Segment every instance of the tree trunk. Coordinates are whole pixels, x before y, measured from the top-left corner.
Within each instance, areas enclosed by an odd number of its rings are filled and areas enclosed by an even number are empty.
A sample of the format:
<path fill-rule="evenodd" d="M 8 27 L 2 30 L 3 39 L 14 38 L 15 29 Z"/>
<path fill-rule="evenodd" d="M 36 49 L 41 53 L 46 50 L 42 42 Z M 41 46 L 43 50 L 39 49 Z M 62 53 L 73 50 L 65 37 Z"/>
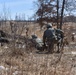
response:
<path fill-rule="evenodd" d="M 60 25 L 60 29 L 62 29 L 62 27 L 63 15 L 64 10 L 65 0 L 63 0 L 62 8 L 61 13 L 61 18 Z"/>
<path fill-rule="evenodd" d="M 57 28 L 59 28 L 59 0 L 57 0 Z"/>

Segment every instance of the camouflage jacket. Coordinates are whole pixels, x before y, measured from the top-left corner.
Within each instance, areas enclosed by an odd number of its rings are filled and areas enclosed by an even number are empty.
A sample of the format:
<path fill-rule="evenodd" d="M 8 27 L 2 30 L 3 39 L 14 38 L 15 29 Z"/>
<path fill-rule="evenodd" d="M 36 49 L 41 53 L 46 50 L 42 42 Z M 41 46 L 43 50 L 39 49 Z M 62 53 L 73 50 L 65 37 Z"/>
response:
<path fill-rule="evenodd" d="M 51 39 L 55 37 L 55 30 L 52 28 L 48 28 L 48 29 L 44 31 L 43 38 L 43 42 L 44 44 L 46 40 Z"/>
<path fill-rule="evenodd" d="M 64 37 L 64 33 L 63 30 L 59 29 L 55 29 L 55 33 L 58 38 L 63 38 Z"/>

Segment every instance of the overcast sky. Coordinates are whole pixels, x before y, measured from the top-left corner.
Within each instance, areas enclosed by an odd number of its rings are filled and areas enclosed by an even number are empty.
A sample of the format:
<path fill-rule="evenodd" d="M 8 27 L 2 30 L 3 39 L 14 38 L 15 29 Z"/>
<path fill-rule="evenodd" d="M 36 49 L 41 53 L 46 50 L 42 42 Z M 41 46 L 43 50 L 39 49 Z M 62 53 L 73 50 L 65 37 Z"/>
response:
<path fill-rule="evenodd" d="M 8 11 L 10 16 L 11 15 L 13 19 L 17 12 L 17 14 L 22 14 L 22 13 L 25 13 L 26 17 L 27 18 L 28 15 L 29 17 L 32 16 L 34 14 L 34 4 L 32 3 L 37 0 L 0 0 L 0 16 L 2 13 L 3 12 L 3 9 L 4 11 Z M 6 8 L 4 9 L 4 8 Z M 6 9 L 6 10 L 5 9 Z"/>

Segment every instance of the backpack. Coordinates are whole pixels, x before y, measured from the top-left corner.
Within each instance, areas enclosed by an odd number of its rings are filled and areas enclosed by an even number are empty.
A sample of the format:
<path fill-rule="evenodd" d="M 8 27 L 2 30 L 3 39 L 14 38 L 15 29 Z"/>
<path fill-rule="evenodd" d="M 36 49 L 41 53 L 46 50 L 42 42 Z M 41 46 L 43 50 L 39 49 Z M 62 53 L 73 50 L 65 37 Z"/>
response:
<path fill-rule="evenodd" d="M 57 36 L 55 34 L 55 30 L 53 28 L 49 28 L 49 29 L 45 31 L 45 36 L 47 39 L 48 40 L 57 40 Z"/>

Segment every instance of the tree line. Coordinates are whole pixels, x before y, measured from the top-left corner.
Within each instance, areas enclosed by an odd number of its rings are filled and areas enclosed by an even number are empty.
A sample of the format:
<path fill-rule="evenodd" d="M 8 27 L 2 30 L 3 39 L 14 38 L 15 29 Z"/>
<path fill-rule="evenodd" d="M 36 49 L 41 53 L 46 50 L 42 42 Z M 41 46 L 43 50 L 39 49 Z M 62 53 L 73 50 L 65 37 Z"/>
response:
<path fill-rule="evenodd" d="M 58 28 L 62 29 L 63 20 L 64 16 L 68 15 L 67 14 L 71 15 L 75 13 L 73 12 L 76 12 L 76 8 L 75 10 L 76 6 L 76 1 L 74 0 L 37 0 L 36 4 L 37 6 L 36 13 L 35 13 L 37 18 L 37 22 L 41 25 L 41 28 L 44 24 L 44 22 L 48 22 L 46 23 L 50 22 L 57 23 L 57 28 Z"/>

